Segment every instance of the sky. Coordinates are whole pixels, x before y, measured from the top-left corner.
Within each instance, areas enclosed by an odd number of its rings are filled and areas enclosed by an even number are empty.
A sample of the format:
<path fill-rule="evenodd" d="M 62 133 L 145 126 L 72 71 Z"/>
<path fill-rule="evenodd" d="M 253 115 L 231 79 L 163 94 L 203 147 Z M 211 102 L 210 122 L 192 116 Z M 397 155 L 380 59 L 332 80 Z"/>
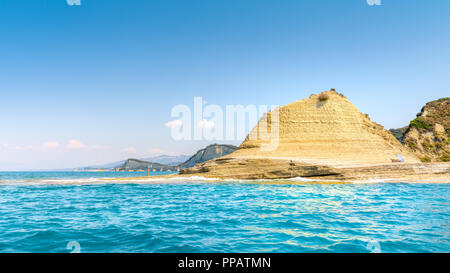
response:
<path fill-rule="evenodd" d="M 426 102 L 450 95 L 450 0 L 381 0 L 381 5 L 368 5 L 366 0 L 213 0 L 81 0 L 81 5 L 68 5 L 66 0 L 2 0 L 0 4 L 0 170 L 57 169 L 112 162 L 132 157 L 140 158 L 160 154 L 191 154 L 208 144 L 218 142 L 238 145 L 243 139 L 220 141 L 196 140 L 174 140 L 166 123 L 175 120 L 171 115 L 172 107 L 181 104 L 193 107 L 195 97 L 202 97 L 207 104 L 226 105 L 283 105 L 332 88 L 344 94 L 361 112 L 368 113 L 372 120 L 388 128 L 405 127 Z"/>

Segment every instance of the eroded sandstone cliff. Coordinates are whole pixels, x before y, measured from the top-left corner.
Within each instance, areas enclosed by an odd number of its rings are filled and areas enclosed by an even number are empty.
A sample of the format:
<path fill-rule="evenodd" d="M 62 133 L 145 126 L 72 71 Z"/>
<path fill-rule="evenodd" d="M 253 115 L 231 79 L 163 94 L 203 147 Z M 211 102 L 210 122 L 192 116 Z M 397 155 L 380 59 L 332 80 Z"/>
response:
<path fill-rule="evenodd" d="M 408 163 L 419 162 L 417 157 L 406 148 L 388 131 L 378 124 L 370 120 L 369 116 L 360 112 L 346 97 L 333 90 L 310 96 L 310 97 L 279 108 L 278 113 L 278 118 L 274 118 L 277 113 L 273 111 L 264 116 L 241 145 L 238 150 L 229 156 L 236 158 L 279 158 L 307 163 L 328 165 L 351 164 L 386 163 L 392 162 L 392 159 L 397 159 L 399 154 Z M 273 132 L 259 129 L 267 127 L 271 130 L 278 128 L 278 146 L 273 150 L 268 150 L 263 147 L 273 140 L 267 136 Z"/>

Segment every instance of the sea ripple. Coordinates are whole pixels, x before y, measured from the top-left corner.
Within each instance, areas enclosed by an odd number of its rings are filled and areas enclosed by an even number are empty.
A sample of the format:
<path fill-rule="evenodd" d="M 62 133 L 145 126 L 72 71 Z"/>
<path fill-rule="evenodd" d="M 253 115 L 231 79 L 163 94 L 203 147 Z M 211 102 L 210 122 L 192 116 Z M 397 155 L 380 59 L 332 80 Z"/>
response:
<path fill-rule="evenodd" d="M 322 184 L 306 183 L 280 184 L 233 182 L 220 182 L 196 183 L 192 181 L 180 182 L 172 184 L 163 183 L 143 184 L 123 183 L 119 184 L 53 185 L 40 184 L 24 185 L 0 184 L 0 252 L 70 252 L 66 245 L 73 241 L 79 244 L 82 252 L 374 252 L 450 252 L 449 228 L 450 220 L 450 184 L 373 183 L 369 184 Z"/>

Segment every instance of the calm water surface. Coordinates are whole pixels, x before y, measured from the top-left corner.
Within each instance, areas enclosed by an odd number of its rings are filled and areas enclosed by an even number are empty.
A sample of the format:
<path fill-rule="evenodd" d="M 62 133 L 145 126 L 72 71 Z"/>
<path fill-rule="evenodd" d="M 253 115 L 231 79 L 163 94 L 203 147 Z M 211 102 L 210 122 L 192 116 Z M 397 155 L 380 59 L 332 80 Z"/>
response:
<path fill-rule="evenodd" d="M 269 184 L 262 182 L 234 182 L 172 181 L 143 184 L 128 182 L 105 184 L 98 178 L 122 176 L 137 176 L 143 173 L 0 173 L 0 252 L 69 252 L 68 243 L 73 242 L 81 247 L 81 252 L 372 252 L 450 252 L 450 184 L 371 183 L 353 184 L 321 184 L 288 182 L 280 184 Z"/>

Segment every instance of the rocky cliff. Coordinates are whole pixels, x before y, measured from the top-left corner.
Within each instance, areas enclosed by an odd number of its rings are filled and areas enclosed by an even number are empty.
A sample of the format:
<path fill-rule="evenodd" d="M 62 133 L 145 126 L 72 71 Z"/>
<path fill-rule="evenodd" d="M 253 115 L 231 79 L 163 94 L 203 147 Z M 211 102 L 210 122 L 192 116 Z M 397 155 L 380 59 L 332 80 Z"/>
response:
<path fill-rule="evenodd" d="M 121 165 L 117 167 L 120 171 L 148 171 L 146 170 L 155 171 L 174 171 L 175 167 L 174 167 L 167 165 L 151 162 L 135 159 L 128 159 Z"/>
<path fill-rule="evenodd" d="M 431 162 L 433 161 L 450 162 L 450 98 L 445 98 L 427 103 L 417 115 L 417 118 L 411 121 L 405 133 L 404 140 L 404 144 L 413 152 L 418 155 L 423 162 Z"/>
<path fill-rule="evenodd" d="M 182 169 L 194 167 L 196 165 L 207 161 L 221 157 L 232 153 L 238 149 L 238 147 L 231 145 L 223 145 L 213 144 L 215 145 L 210 145 L 205 148 L 200 150 L 194 155 L 185 162 L 177 166 L 178 168 Z"/>

